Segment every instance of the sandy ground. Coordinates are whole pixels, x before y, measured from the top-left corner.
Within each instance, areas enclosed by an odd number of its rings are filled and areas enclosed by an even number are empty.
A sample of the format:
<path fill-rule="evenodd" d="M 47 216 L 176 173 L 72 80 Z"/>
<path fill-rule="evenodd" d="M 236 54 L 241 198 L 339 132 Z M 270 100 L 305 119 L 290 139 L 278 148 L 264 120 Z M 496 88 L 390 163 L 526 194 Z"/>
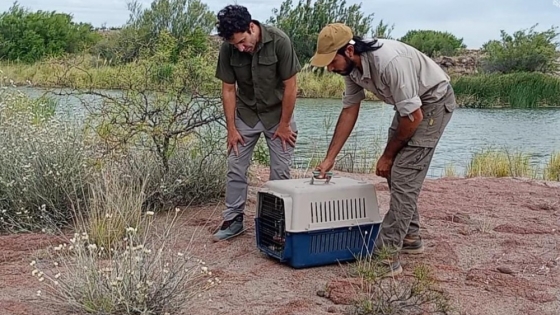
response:
<path fill-rule="evenodd" d="M 415 264 L 426 263 L 432 267 L 441 288 L 452 297 L 451 303 L 465 314 L 497 315 L 504 314 L 552 315 L 560 313 L 560 231 L 560 183 L 548 183 L 517 179 L 491 179 L 487 178 L 461 179 L 444 178 L 426 180 L 419 202 L 423 236 L 426 242 L 426 253 L 418 256 L 402 256 L 404 276 L 409 275 Z M 188 232 L 203 227 L 194 242 L 197 253 L 223 282 L 194 303 L 192 314 L 205 315 L 215 314 L 248 315 L 299 315 L 344 314 L 349 308 L 345 304 L 351 303 L 353 289 L 348 283 L 346 266 L 335 265 L 298 270 L 282 265 L 260 253 L 256 246 L 253 220 L 255 213 L 255 192 L 267 177 L 266 170 L 261 169 L 254 178 L 250 193 L 246 222 L 249 230 L 243 235 L 228 241 L 213 243 L 210 238 L 212 230 L 220 223 L 220 208 L 212 207 L 192 209 L 194 217 L 181 225 Z M 0 315 L 45 314 L 66 314 L 46 307 L 36 296 L 37 280 L 31 276 L 29 263 L 32 252 L 54 242 L 54 237 L 37 234 L 0 236 Z M 335 174 L 369 180 L 375 182 L 382 215 L 387 211 L 389 198 L 387 186 L 383 180 L 373 175 Z M 325 297 L 317 292 L 327 290 L 332 293 Z"/>

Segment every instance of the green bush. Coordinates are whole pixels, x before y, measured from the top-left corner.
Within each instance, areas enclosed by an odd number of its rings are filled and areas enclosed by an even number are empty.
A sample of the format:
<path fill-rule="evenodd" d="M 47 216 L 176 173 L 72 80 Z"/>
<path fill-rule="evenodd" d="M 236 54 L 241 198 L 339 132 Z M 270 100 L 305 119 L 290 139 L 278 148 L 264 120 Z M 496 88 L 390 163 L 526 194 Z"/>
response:
<path fill-rule="evenodd" d="M 557 36 L 556 27 L 540 32 L 535 31 L 536 24 L 529 29 L 517 31 L 512 35 L 507 34 L 505 31 L 501 30 L 501 40 L 492 40 L 485 43 L 482 48 L 482 52 L 485 56 L 481 59 L 481 67 L 483 71 L 488 72 L 508 73 L 517 72 L 534 72 L 553 73 L 557 71 L 558 67 L 557 59 L 558 57 L 557 51 L 558 43 L 554 41 Z"/>
<path fill-rule="evenodd" d="M 127 63 L 154 56 L 164 49 L 166 53 L 165 62 L 177 63 L 186 50 L 195 55 L 202 54 L 208 51 L 208 37 L 215 26 L 215 15 L 204 2 L 197 0 L 190 1 L 184 0 L 154 0 L 148 8 L 144 8 L 135 0 L 129 4 L 130 19 L 122 29 L 111 33 L 91 49 L 91 53 L 114 63 Z"/>
<path fill-rule="evenodd" d="M 91 46 L 101 39 L 100 35 L 94 31 L 90 24 L 72 22 L 71 15 L 63 13 L 41 11 L 33 12 L 23 8 L 16 2 L 9 10 L 0 15 L 0 59 L 31 63 L 46 57 L 53 57 L 60 56 L 66 53 L 77 53 Z"/>
<path fill-rule="evenodd" d="M 451 33 L 431 30 L 410 30 L 402 37 L 399 40 L 412 46 L 421 51 L 430 57 L 435 57 L 439 55 L 444 55 L 451 56 L 456 54 L 459 49 L 467 48 L 462 38 L 458 38 Z"/>

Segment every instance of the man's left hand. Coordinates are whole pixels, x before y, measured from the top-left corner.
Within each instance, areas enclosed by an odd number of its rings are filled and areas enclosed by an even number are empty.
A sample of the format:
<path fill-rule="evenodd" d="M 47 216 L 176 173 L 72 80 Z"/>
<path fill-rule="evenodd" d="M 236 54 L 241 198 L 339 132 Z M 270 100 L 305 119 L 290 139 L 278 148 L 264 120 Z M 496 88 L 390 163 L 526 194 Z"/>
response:
<path fill-rule="evenodd" d="M 382 155 L 378 161 L 376 167 L 376 175 L 381 177 L 388 178 L 390 175 L 393 162 L 393 159 L 390 158 L 384 155 Z"/>
<path fill-rule="evenodd" d="M 283 150 L 286 151 L 286 143 L 293 147 L 295 146 L 296 138 L 296 133 L 292 131 L 292 130 L 289 124 L 287 125 L 282 125 L 281 123 L 277 129 L 272 138 L 272 140 L 274 140 L 278 137 L 280 138 L 282 142 Z"/>

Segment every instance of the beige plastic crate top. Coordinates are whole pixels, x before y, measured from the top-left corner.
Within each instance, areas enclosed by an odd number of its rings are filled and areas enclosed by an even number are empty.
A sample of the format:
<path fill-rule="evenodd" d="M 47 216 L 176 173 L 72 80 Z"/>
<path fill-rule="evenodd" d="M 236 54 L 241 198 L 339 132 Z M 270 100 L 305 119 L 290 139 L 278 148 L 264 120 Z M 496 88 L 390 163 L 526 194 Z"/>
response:
<path fill-rule="evenodd" d="M 279 198 L 283 201 L 285 213 L 285 228 L 287 232 L 302 232 L 332 228 L 351 227 L 369 224 L 380 224 L 382 220 L 380 215 L 376 191 L 373 183 L 344 177 L 333 176 L 328 183 L 324 180 L 320 180 L 308 178 L 269 181 L 259 190 L 257 207 L 261 207 L 263 194 L 270 194 Z"/>

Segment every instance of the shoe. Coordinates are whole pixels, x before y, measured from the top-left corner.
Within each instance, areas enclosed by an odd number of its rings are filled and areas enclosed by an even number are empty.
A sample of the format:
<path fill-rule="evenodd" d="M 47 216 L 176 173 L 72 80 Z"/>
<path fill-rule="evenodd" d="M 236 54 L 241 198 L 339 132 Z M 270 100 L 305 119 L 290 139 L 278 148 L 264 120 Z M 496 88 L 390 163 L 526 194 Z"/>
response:
<path fill-rule="evenodd" d="M 374 262 L 375 264 L 374 268 L 376 277 L 382 278 L 387 277 L 392 277 L 401 274 L 403 270 L 399 257 L 399 253 L 392 249 L 384 248 L 382 249 L 375 249 L 373 255 Z"/>
<path fill-rule="evenodd" d="M 424 252 L 424 248 L 423 241 L 420 236 L 406 236 L 403 241 L 403 245 L 400 252 L 404 254 L 420 254 Z"/>
<path fill-rule="evenodd" d="M 244 215 L 240 214 L 233 219 L 228 221 L 224 221 L 222 225 L 218 231 L 213 235 L 213 240 L 216 242 L 234 237 L 240 234 L 244 231 L 243 220 L 243 216 Z"/>
<path fill-rule="evenodd" d="M 403 271 L 403 269 L 399 259 L 395 255 L 394 257 L 396 258 L 383 260 L 381 262 L 383 268 L 382 269 L 383 273 L 380 277 L 382 278 L 387 277 L 392 277 L 401 274 Z"/>

